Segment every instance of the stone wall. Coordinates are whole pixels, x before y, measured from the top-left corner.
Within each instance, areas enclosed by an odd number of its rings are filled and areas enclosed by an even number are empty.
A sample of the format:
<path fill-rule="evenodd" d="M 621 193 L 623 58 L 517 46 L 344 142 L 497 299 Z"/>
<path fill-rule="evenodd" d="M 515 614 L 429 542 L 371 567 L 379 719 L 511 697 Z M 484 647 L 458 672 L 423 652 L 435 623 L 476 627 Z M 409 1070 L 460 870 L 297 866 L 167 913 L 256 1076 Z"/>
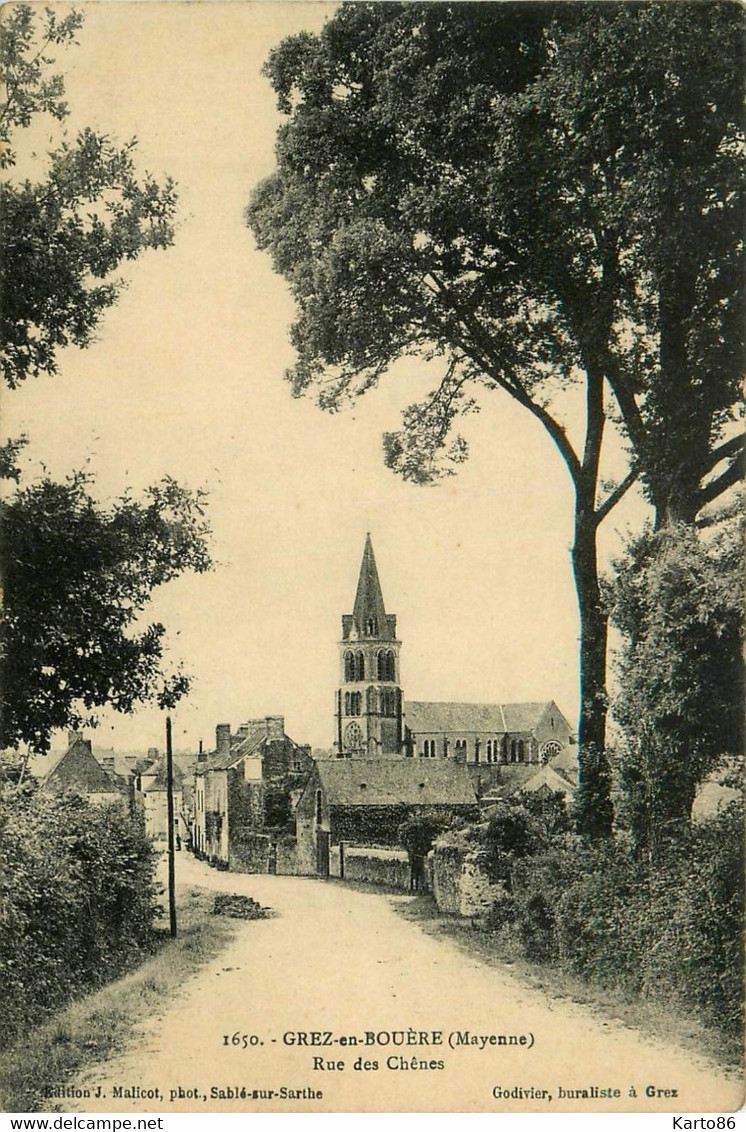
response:
<path fill-rule="evenodd" d="M 268 872 L 269 848 L 270 839 L 268 835 L 247 829 L 240 829 L 232 836 L 230 844 L 229 867 L 230 871 L 253 873 L 264 873 Z"/>
<path fill-rule="evenodd" d="M 481 918 L 489 909 L 499 889 L 491 883 L 481 869 L 478 855 L 473 848 L 445 842 L 437 842 L 430 856 L 428 871 L 431 878 L 431 888 L 439 911 L 468 918 Z"/>
<path fill-rule="evenodd" d="M 408 855 L 405 850 L 372 848 L 357 846 L 344 846 L 344 876 L 346 880 L 363 882 L 408 891 L 410 887 L 410 868 Z"/>
<path fill-rule="evenodd" d="M 270 834 L 256 831 L 249 828 L 239 829 L 231 840 L 229 864 L 230 871 L 254 873 L 270 873 L 270 862 L 274 860 L 274 872 L 278 875 L 299 875 L 298 850 L 294 839 L 281 839 Z"/>

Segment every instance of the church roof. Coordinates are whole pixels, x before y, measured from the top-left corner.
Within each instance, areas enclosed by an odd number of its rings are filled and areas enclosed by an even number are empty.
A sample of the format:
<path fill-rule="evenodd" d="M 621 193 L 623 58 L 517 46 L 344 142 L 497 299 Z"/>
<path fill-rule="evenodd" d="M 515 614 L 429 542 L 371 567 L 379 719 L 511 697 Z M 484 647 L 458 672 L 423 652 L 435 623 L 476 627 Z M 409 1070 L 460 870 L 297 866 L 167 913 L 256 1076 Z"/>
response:
<path fill-rule="evenodd" d="M 413 734 L 461 732 L 466 734 L 491 732 L 497 734 L 531 732 L 539 723 L 546 710 L 551 706 L 561 715 L 552 701 L 503 704 L 485 704 L 405 701 L 404 706 L 405 724 Z"/>
<path fill-rule="evenodd" d="M 420 759 L 333 759 L 317 763 L 317 773 L 330 806 L 351 805 L 476 805 L 476 798 L 466 766 L 447 760 L 432 761 Z"/>
<path fill-rule="evenodd" d="M 364 637 L 381 640 L 394 640 L 396 635 L 396 618 L 386 614 L 381 587 L 370 535 L 367 533 L 352 616 L 343 616 L 343 638 L 349 640 L 353 627 L 358 638 Z"/>

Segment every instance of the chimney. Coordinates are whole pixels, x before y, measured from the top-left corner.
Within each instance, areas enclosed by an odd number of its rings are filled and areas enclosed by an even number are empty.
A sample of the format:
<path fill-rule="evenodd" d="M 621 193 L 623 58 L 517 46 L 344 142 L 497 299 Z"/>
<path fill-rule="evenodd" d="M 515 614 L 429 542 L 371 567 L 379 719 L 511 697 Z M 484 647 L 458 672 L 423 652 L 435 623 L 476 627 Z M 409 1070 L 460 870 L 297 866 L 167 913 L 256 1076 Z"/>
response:
<path fill-rule="evenodd" d="M 284 736 L 284 716 L 269 716 L 265 718 L 266 734 L 268 740 L 282 740 Z"/>
<path fill-rule="evenodd" d="M 82 734 L 76 729 L 72 729 L 67 732 L 68 748 L 72 746 L 76 741 L 82 738 Z"/>
<path fill-rule="evenodd" d="M 200 764 L 207 762 L 207 755 L 203 748 L 203 742 L 200 738 L 199 743 L 199 748 L 197 756 L 197 763 Z"/>
<path fill-rule="evenodd" d="M 229 753 L 231 741 L 230 724 L 222 723 L 216 726 L 216 751 L 218 755 L 225 755 Z"/>
<path fill-rule="evenodd" d="M 108 771 L 115 772 L 115 756 L 106 756 L 99 759 L 100 763 L 104 770 Z"/>
<path fill-rule="evenodd" d="M 159 757 L 159 747 L 150 747 L 147 751 L 147 758 L 151 761 L 156 761 Z"/>

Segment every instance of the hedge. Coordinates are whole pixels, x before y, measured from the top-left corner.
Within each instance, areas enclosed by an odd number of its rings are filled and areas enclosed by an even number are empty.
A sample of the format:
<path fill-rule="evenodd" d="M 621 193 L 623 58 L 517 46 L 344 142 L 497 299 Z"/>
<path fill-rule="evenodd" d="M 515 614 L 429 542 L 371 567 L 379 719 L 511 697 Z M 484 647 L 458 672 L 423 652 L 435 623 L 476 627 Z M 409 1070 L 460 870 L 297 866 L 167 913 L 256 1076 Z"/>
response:
<path fill-rule="evenodd" d="M 133 965 L 152 945 L 155 906 L 154 851 L 140 820 L 130 817 L 121 805 L 101 807 L 73 794 L 46 794 L 29 787 L 7 789 L 0 798 L 0 983 L 4 988 L 0 1003 L 0 1045 L 9 1044 L 27 1025 L 36 1023 L 67 1000 L 101 984 Z"/>

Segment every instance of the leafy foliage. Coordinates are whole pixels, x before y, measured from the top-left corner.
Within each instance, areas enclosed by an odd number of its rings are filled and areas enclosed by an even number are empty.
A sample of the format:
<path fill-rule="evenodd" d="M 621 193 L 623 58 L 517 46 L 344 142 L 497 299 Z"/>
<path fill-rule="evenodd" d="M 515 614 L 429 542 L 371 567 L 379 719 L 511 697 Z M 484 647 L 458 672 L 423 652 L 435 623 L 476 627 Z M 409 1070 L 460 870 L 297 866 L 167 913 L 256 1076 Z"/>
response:
<path fill-rule="evenodd" d="M 614 620 L 624 635 L 619 664 L 619 694 L 613 711 L 623 728 L 619 773 L 624 797 L 624 814 L 638 846 L 655 851 L 658 841 L 677 832 L 682 822 L 688 822 L 697 787 L 725 756 L 744 754 L 743 578 L 742 573 L 743 520 L 740 511 L 701 531 L 681 524 L 645 534 L 631 544 L 624 559 L 616 563 L 616 575 L 610 587 Z"/>
<path fill-rule="evenodd" d="M 449 826 L 448 818 L 425 814 L 412 814 L 398 827 L 398 842 L 408 853 L 411 858 L 424 858 L 432 848 L 435 838 Z"/>
<path fill-rule="evenodd" d="M 534 5 L 424 4 L 343 4 L 318 37 L 304 33 L 280 43 L 265 66 L 287 120 L 278 133 L 276 173 L 256 188 L 247 215 L 259 245 L 272 253 L 277 270 L 288 279 L 299 309 L 292 335 L 299 359 L 288 375 L 297 393 L 316 386 L 321 404 L 332 408 L 372 386 L 396 358 L 409 354 L 447 358 L 445 384 L 423 405 L 409 409 L 402 431 L 386 440 L 386 460 L 410 479 L 447 474 L 466 454 L 463 440 L 449 450 L 443 438 L 456 417 L 452 395 L 463 386 L 503 388 L 547 426 L 567 461 L 569 455 L 560 419 L 546 415 L 556 391 L 597 369 L 613 391 L 617 416 L 654 502 L 663 508 L 678 491 L 692 508 L 702 476 L 714 466 L 710 451 L 738 396 L 743 320 L 742 86 L 743 13 L 732 3 Z"/>
<path fill-rule="evenodd" d="M 52 730 L 92 722 L 97 708 L 107 705 L 129 712 L 136 703 L 155 698 L 162 707 L 169 707 L 188 690 L 188 678 L 181 670 L 163 671 L 164 626 L 158 622 L 142 627 L 138 620 L 154 589 L 188 570 L 203 572 L 210 567 L 203 496 L 166 479 L 150 488 L 139 502 L 126 494 L 107 509 L 98 504 L 90 493 L 90 478 L 78 472 L 59 484 L 47 478 L 19 490 L 0 507 L 5 598 L 0 637 L 3 669 L 1 747 L 26 742 L 39 752 L 48 749 Z"/>
<path fill-rule="evenodd" d="M 106 981 L 141 956 L 150 947 L 155 900 L 153 848 L 141 822 L 130 817 L 121 806 L 98 807 L 75 795 L 43 794 L 30 787 L 3 790 L 0 804 L 0 971 L 3 980 L 1 1044 L 10 1043 L 16 1035 L 71 997 Z"/>
<path fill-rule="evenodd" d="M 0 240 L 4 251 L 0 263 L 0 343 L 3 377 L 12 389 L 30 376 L 57 371 L 56 351 L 70 343 L 83 348 L 90 343 L 104 311 L 114 303 L 125 282 L 113 275 L 124 261 L 136 259 L 146 248 L 164 248 L 172 243 L 177 192 L 170 178 L 161 185 L 149 174 L 139 178 L 134 163 L 135 139 L 120 147 L 110 138 L 86 127 L 73 141 L 65 138 L 49 153 L 43 180 L 4 181 L 0 187 Z M 76 11 L 61 20 L 51 8 L 41 14 L 33 6 L 23 4 L 10 8 L 0 31 L 0 56 L 3 66 L 5 98 L 0 107 L 0 138 L 3 167 L 15 165 L 14 133 L 29 126 L 36 115 L 46 113 L 62 123 L 68 114 L 62 75 L 48 73 L 53 63 L 52 48 L 71 44 L 83 18 Z"/>
<path fill-rule="evenodd" d="M 512 862 L 510 890 L 498 892 L 486 926 L 502 933 L 530 959 L 549 962 L 602 987 L 619 990 L 629 998 L 649 999 L 673 1010 L 690 1012 L 724 1036 L 732 1048 L 741 1049 L 743 1030 L 743 987 L 744 965 L 742 941 L 744 878 L 742 804 L 737 804 L 715 817 L 688 827 L 682 838 L 670 844 L 654 863 L 636 853 L 624 838 L 591 847 L 568 835 L 547 839 Z"/>

